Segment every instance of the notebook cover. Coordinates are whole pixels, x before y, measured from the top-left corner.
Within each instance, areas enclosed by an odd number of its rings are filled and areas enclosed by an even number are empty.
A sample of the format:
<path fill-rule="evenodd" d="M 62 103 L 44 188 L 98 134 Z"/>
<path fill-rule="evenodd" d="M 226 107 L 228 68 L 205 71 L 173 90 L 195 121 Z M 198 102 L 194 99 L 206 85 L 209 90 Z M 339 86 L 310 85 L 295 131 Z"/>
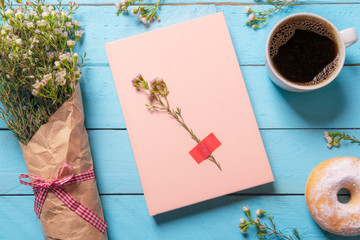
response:
<path fill-rule="evenodd" d="M 219 13 L 105 44 L 107 54 L 132 147 L 150 216 L 154 215 L 231 193 L 274 181 L 271 169 L 266 154 L 229 33 L 223 13 Z M 141 73 L 147 81 L 156 76 L 162 77 L 166 82 L 170 92 L 168 99 L 172 107 L 180 107 L 185 121 L 198 137 L 202 140 L 212 132 L 222 144 L 212 154 L 221 163 L 222 172 L 209 159 L 198 164 L 189 153 L 197 144 L 184 129 L 169 115 L 163 112 L 150 112 L 144 105 L 149 102 L 146 95 L 132 86 L 131 80 L 137 73 Z"/>

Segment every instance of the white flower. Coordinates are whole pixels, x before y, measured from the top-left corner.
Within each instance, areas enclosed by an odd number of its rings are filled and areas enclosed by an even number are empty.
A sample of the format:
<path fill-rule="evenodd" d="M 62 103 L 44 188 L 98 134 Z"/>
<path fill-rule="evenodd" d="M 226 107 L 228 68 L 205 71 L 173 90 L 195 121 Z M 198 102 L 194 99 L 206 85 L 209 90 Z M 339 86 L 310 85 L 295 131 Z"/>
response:
<path fill-rule="evenodd" d="M 339 144 L 338 142 L 334 142 L 333 144 L 336 148 L 337 146 L 338 148 Z"/>
<path fill-rule="evenodd" d="M 45 75 L 44 74 L 43 80 L 47 82 L 46 83 L 50 80 L 52 79 L 52 74 L 50 73 Z"/>
<path fill-rule="evenodd" d="M 241 233 L 246 233 L 247 229 L 248 228 L 243 228 L 241 229 L 240 230 Z"/>
<path fill-rule="evenodd" d="M 32 22 L 27 22 L 26 27 L 30 29 L 33 29 L 34 27 L 34 23 Z"/>
<path fill-rule="evenodd" d="M 5 25 L 7 26 L 4 26 L 4 30 L 8 32 L 11 31 L 12 31 L 13 27 L 9 25 Z"/>
<path fill-rule="evenodd" d="M 252 21 L 251 22 L 255 20 L 256 17 L 255 16 L 253 13 L 251 13 L 248 18 L 250 20 L 248 21 Z"/>
<path fill-rule="evenodd" d="M 35 89 L 33 89 L 32 92 L 33 95 L 37 95 L 39 92 L 39 90 Z"/>
<path fill-rule="evenodd" d="M 68 58 L 67 54 L 61 54 L 59 57 L 60 61 L 63 62 L 67 62 Z"/>
<path fill-rule="evenodd" d="M 76 30 L 75 34 L 76 38 L 81 38 L 84 32 L 83 30 Z"/>
<path fill-rule="evenodd" d="M 3 28 L 1 31 L 1 35 L 4 36 L 7 34 L 5 30 Z"/>
<path fill-rule="evenodd" d="M 243 224 L 247 221 L 243 218 L 240 218 L 240 223 Z"/>
<path fill-rule="evenodd" d="M 8 9 L 8 11 L 7 9 L 5 13 L 6 17 L 11 18 L 13 15 L 13 11 L 10 9 Z"/>
<path fill-rule="evenodd" d="M 115 3 L 116 8 L 119 10 L 121 8 L 121 4 L 119 3 Z"/>
<path fill-rule="evenodd" d="M 41 14 L 44 19 L 47 19 L 48 18 L 50 13 L 48 12 L 44 12 Z"/>
<path fill-rule="evenodd" d="M 254 222 L 258 224 L 260 224 L 260 218 L 255 218 Z"/>
<path fill-rule="evenodd" d="M 66 84 L 66 79 L 65 78 L 60 76 L 61 77 L 57 77 L 56 79 L 56 83 L 57 82 L 62 86 Z"/>
<path fill-rule="evenodd" d="M 59 37 L 60 37 L 62 33 L 62 29 L 60 28 L 55 28 L 54 31 L 55 35 Z"/>
<path fill-rule="evenodd" d="M 144 17 L 140 20 L 144 23 L 142 24 L 147 24 L 148 21 L 147 21 L 146 17 Z"/>
<path fill-rule="evenodd" d="M 39 80 L 35 80 L 37 81 L 32 85 L 35 89 L 39 89 L 40 85 L 41 87 L 41 82 Z"/>
<path fill-rule="evenodd" d="M 327 146 L 330 150 L 331 149 L 333 145 L 329 143 L 328 142 Z"/>
<path fill-rule="evenodd" d="M 43 19 L 44 20 L 40 20 L 36 21 L 36 23 L 39 27 L 43 27 L 46 26 L 47 22 Z"/>
<path fill-rule="evenodd" d="M 36 15 L 35 14 L 33 10 L 29 10 L 27 14 L 29 17 Z"/>
<path fill-rule="evenodd" d="M 48 52 L 47 51 L 46 56 L 50 59 L 54 58 L 54 52 Z"/>
<path fill-rule="evenodd" d="M 75 45 L 75 41 L 71 40 L 69 40 L 68 39 L 67 44 L 69 48 L 73 48 Z"/>
<path fill-rule="evenodd" d="M 67 39 L 68 35 L 68 33 L 64 31 L 63 33 L 62 31 L 61 37 L 65 39 Z"/>
<path fill-rule="evenodd" d="M 249 206 L 243 206 L 242 210 L 245 212 L 249 211 Z"/>
<path fill-rule="evenodd" d="M 73 26 L 71 22 L 66 22 L 65 25 L 68 30 L 72 28 L 73 28 Z"/>
<path fill-rule="evenodd" d="M 325 140 L 329 143 L 331 143 L 333 141 L 332 137 L 328 136 L 324 138 L 326 139 Z"/>
<path fill-rule="evenodd" d="M 259 209 L 256 210 L 256 215 L 259 216 L 263 215 L 262 214 L 261 210 Z"/>
<path fill-rule="evenodd" d="M 151 96 L 151 92 L 149 90 L 145 90 L 145 92 L 147 96 Z"/>
<path fill-rule="evenodd" d="M 81 22 L 74 20 L 73 19 L 72 24 L 77 27 L 81 26 Z"/>
<path fill-rule="evenodd" d="M 59 68 L 61 65 L 60 61 L 55 61 L 54 64 L 56 68 Z"/>
<path fill-rule="evenodd" d="M 14 53 L 10 53 L 8 56 L 9 59 L 12 60 L 13 60 L 13 59 L 16 55 Z"/>
<path fill-rule="evenodd" d="M 63 69 L 62 70 L 57 72 L 57 75 L 61 77 L 65 77 L 67 73 L 66 69 L 65 68 Z"/>
<path fill-rule="evenodd" d="M 250 13 L 251 10 L 249 6 L 245 6 L 244 11 L 246 13 Z"/>
<path fill-rule="evenodd" d="M 42 32 L 38 29 L 36 29 L 34 30 L 35 34 L 39 34 L 38 35 Z"/>
<path fill-rule="evenodd" d="M 266 230 L 266 227 L 262 225 L 260 225 L 259 228 L 259 230 L 263 232 L 264 231 Z"/>
<path fill-rule="evenodd" d="M 22 18 L 23 20 L 24 15 L 25 14 L 21 11 L 17 11 L 15 15 L 16 18 L 21 20 Z"/>
<path fill-rule="evenodd" d="M 15 41 L 16 45 L 21 46 L 22 46 L 23 42 L 22 39 L 18 38 L 20 39 L 16 39 Z"/>
<path fill-rule="evenodd" d="M 131 12 L 132 15 L 136 15 L 137 14 L 137 10 L 136 9 L 132 9 Z"/>

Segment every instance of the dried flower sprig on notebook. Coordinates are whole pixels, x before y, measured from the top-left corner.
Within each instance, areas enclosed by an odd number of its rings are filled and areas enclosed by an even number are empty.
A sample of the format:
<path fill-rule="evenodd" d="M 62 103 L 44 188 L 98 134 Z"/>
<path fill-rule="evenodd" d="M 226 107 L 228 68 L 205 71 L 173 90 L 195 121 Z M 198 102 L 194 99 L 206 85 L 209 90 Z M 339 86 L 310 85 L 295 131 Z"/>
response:
<path fill-rule="evenodd" d="M 162 111 L 166 112 L 175 119 L 178 123 L 182 125 L 186 131 L 190 134 L 192 139 L 198 143 L 202 142 L 194 133 L 192 129 L 187 126 L 181 114 L 181 108 L 177 107 L 175 108 L 171 108 L 167 97 L 169 93 L 169 91 L 165 82 L 162 78 L 156 77 L 149 82 L 145 81 L 143 77 L 139 72 L 136 77 L 132 79 L 132 83 L 135 88 L 139 89 L 143 89 L 146 94 L 149 98 L 149 104 L 146 104 L 146 106 L 149 110 Z M 211 153 L 207 159 L 215 164 L 221 170 L 221 166 L 219 162 L 215 160 L 215 158 Z"/>

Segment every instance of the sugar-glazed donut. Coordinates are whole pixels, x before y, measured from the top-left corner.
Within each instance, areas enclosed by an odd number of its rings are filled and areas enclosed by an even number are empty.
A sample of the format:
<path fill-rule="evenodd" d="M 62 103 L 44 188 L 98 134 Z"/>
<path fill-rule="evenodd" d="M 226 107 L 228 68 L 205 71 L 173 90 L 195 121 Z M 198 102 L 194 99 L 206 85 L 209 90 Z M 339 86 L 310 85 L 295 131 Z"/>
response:
<path fill-rule="evenodd" d="M 307 181 L 305 189 L 305 200 L 310 213 L 319 226 L 323 229 L 329 232 L 339 235 L 350 236 L 360 235 L 360 159 L 349 157 L 337 157 L 323 162 L 313 169 Z M 338 201 L 337 195 L 340 189 L 346 188 L 350 193 L 350 200 L 346 203 L 342 203 Z"/>

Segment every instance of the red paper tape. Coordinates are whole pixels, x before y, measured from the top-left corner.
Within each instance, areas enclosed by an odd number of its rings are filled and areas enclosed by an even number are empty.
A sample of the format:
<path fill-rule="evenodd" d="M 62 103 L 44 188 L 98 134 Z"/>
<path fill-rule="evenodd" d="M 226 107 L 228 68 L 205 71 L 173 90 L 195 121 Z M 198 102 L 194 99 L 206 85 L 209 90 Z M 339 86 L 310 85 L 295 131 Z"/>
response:
<path fill-rule="evenodd" d="M 221 143 L 216 137 L 213 133 L 211 133 L 199 143 L 189 152 L 190 154 L 197 163 L 199 164 L 203 161 L 208 158 L 210 154 L 218 148 L 221 144 Z"/>

